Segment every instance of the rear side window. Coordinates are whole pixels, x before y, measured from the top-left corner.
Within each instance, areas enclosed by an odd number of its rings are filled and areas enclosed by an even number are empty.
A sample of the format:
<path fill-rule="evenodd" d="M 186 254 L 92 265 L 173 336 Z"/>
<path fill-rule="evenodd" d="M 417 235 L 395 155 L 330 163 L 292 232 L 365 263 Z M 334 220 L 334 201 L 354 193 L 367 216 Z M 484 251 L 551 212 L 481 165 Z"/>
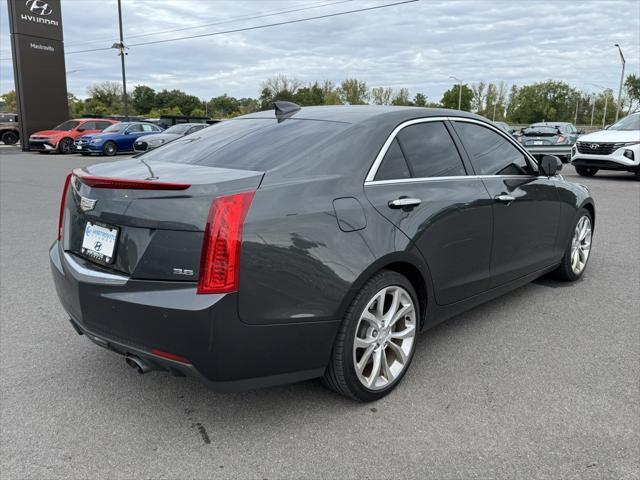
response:
<path fill-rule="evenodd" d="M 532 173 L 531 169 L 523 153 L 501 135 L 481 125 L 463 122 L 456 122 L 456 127 L 460 132 L 465 144 L 465 149 L 469 149 L 471 155 L 475 161 L 476 167 L 481 175 L 528 175 Z"/>
<path fill-rule="evenodd" d="M 401 130 L 396 137 L 409 165 L 414 177 L 420 178 L 454 176 L 465 176 L 466 172 L 462 160 L 448 131 L 442 122 L 428 122 L 411 125 Z"/>
<path fill-rule="evenodd" d="M 399 146 L 397 139 L 394 139 L 389 148 L 376 174 L 375 180 L 386 180 L 410 178 L 411 174 L 402 151 Z"/>
<path fill-rule="evenodd" d="M 127 129 L 128 132 L 142 132 L 143 130 L 143 126 L 140 124 L 134 124 L 130 126 Z"/>
<path fill-rule="evenodd" d="M 317 146 L 350 127 L 348 123 L 322 121 L 289 119 L 280 123 L 268 118 L 226 120 L 212 128 L 204 128 L 195 134 L 179 138 L 160 149 L 155 149 L 144 154 L 145 160 L 195 164 L 225 168 L 264 171 L 275 168 L 291 160 L 313 155 Z"/>
<path fill-rule="evenodd" d="M 102 130 L 108 127 L 112 124 L 111 122 L 101 121 L 97 121 L 96 124 L 96 129 Z"/>

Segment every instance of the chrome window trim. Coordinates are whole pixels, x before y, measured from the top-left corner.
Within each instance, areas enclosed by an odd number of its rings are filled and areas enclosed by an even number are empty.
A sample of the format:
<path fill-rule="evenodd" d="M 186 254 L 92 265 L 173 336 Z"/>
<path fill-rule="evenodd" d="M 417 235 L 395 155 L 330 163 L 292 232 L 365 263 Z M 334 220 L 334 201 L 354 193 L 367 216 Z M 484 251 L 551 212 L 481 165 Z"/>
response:
<path fill-rule="evenodd" d="M 427 177 L 400 179 L 383 180 L 365 181 L 364 186 L 373 186 L 390 184 L 413 183 L 436 181 L 467 180 L 498 179 L 534 179 L 540 177 L 533 175 L 468 175 L 464 176 Z"/>
<path fill-rule="evenodd" d="M 406 121 L 398 125 L 390 134 L 377 155 L 365 178 L 364 185 L 373 185 L 393 183 L 405 183 L 418 182 L 428 180 L 462 179 L 475 178 L 512 178 L 535 177 L 535 175 L 521 176 L 477 175 L 438 177 L 428 177 L 403 179 L 381 180 L 374 180 L 377 172 L 391 144 L 401 130 L 409 126 L 422 123 L 450 121 L 452 122 L 459 121 L 481 125 L 497 133 L 506 139 L 520 151 L 530 163 L 531 162 L 537 167 L 537 163 L 530 153 L 515 141 L 512 137 L 495 126 L 483 121 L 464 117 L 451 117 L 440 116 L 436 117 L 425 117 Z"/>

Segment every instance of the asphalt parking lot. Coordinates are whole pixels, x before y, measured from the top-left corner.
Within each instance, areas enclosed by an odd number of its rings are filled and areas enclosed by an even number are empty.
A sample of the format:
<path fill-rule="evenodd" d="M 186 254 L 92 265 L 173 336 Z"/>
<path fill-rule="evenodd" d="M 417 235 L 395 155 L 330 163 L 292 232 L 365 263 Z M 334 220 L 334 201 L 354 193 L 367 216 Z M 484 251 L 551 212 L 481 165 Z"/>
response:
<path fill-rule="evenodd" d="M 139 376 L 119 357 L 75 334 L 58 302 L 50 276 L 47 250 L 55 237 L 61 187 L 70 169 L 105 159 L 21 153 L 17 148 L 1 147 L 0 152 L 0 312 L 1 478 L 419 478 L 452 479 L 491 478 L 636 479 L 640 477 L 640 187 L 631 174 L 615 173 L 581 179 L 569 165 L 562 174 L 589 186 L 598 206 L 592 256 L 584 278 L 575 284 L 559 284 L 545 278 L 436 327 L 421 336 L 412 367 L 398 389 L 376 404 L 358 404 L 325 390 L 317 381 L 264 390 L 230 394 L 215 394 L 193 380 L 156 373 Z"/>

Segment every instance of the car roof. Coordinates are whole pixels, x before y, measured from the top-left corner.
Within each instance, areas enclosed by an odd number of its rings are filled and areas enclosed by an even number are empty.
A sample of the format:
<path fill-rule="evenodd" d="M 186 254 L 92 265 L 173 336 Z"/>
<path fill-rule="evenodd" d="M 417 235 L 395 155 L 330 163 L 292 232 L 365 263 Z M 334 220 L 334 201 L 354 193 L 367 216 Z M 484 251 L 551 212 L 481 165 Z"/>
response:
<path fill-rule="evenodd" d="M 530 125 L 533 126 L 554 126 L 569 125 L 572 123 L 568 122 L 537 122 Z"/>
<path fill-rule="evenodd" d="M 417 118 L 432 117 L 459 117 L 476 119 L 490 124 L 487 119 L 476 114 L 452 109 L 394 106 L 360 105 L 338 105 L 334 106 L 320 106 L 304 107 L 290 116 L 291 119 L 304 120 L 333 121 L 354 124 L 366 122 L 374 119 L 382 121 L 387 120 L 392 123 L 396 123 Z M 268 110 L 237 117 L 235 119 L 264 118 L 275 119 L 275 110 Z"/>
<path fill-rule="evenodd" d="M 70 121 L 107 121 L 111 122 L 120 123 L 117 121 L 112 119 L 100 118 L 94 118 L 90 117 L 84 118 L 85 117 L 81 118 L 78 118 L 70 119 Z"/>

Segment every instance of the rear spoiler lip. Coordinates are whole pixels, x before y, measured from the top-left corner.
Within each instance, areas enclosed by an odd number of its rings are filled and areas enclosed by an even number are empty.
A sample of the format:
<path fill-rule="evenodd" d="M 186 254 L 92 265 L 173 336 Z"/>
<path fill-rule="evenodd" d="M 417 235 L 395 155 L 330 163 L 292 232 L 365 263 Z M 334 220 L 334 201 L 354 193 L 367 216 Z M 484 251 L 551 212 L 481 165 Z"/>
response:
<path fill-rule="evenodd" d="M 170 182 L 164 182 L 148 179 L 134 179 L 111 177 L 95 176 L 88 173 L 81 169 L 74 169 L 72 173 L 82 183 L 93 188 L 127 189 L 148 190 L 186 190 L 192 186 L 189 184 Z"/>

